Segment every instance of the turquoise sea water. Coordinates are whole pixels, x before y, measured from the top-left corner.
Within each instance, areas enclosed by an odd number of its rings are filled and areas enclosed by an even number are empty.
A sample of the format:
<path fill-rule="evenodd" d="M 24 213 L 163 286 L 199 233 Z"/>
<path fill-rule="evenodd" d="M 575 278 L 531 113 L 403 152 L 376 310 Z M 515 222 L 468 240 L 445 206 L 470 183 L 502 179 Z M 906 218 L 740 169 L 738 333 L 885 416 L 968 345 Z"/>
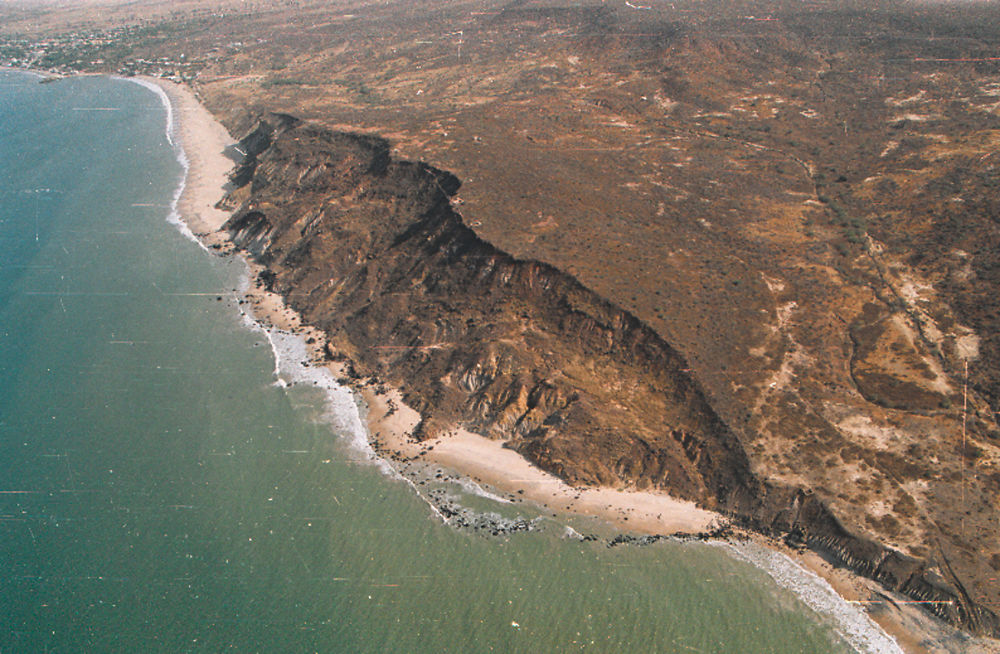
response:
<path fill-rule="evenodd" d="M 275 385 L 273 339 L 249 326 L 238 310 L 236 290 L 245 281 L 242 263 L 209 255 L 166 220 L 184 170 L 165 134 L 166 111 L 154 92 L 123 80 L 81 77 L 44 85 L 26 74 L 0 71 L 0 617 L 0 652 L 728 652 L 807 653 L 852 651 L 847 640 L 878 652 L 880 633 L 771 558 L 763 568 L 744 561 L 767 553 L 669 541 L 646 547 L 616 547 L 566 538 L 566 519 L 545 516 L 538 531 L 494 538 L 442 524 L 416 489 L 373 464 L 355 444 L 357 415 L 350 399 L 332 401 L 311 384 Z M 453 486 L 438 485 L 465 505 L 510 516 L 538 517 L 529 507 L 497 504 Z M 579 531 L 602 528 L 575 520 Z"/>

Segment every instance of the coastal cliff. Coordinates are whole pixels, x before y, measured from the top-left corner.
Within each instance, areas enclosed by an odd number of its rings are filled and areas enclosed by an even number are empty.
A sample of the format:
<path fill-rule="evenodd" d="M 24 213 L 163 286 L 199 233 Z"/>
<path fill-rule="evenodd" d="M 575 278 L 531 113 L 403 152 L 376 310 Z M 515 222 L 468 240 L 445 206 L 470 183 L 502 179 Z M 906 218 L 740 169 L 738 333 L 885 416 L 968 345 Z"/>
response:
<path fill-rule="evenodd" d="M 540 467 L 576 485 L 605 485 L 660 489 L 731 517 L 736 524 L 816 550 L 836 562 L 921 602 L 939 617 L 976 633 L 1000 635 L 1000 620 L 972 596 L 945 556 L 921 558 L 884 545 L 852 528 L 814 489 L 771 478 L 748 453 L 746 428 L 715 410 L 712 393 L 699 381 L 683 355 L 647 323 L 584 286 L 573 276 L 546 263 L 516 258 L 478 236 L 457 211 L 458 178 L 426 164 L 392 159 L 388 142 L 376 137 L 334 131 L 282 114 L 270 114 L 250 125 L 239 147 L 248 154 L 232 177 L 235 188 L 223 202 L 234 214 L 224 227 L 234 244 L 266 268 L 261 278 L 310 324 L 325 332 L 335 355 L 347 359 L 355 377 L 376 379 L 401 389 L 405 400 L 424 418 L 412 436 L 420 440 L 444 435 L 456 424 L 503 442 Z"/>
<path fill-rule="evenodd" d="M 990 2 L 751 2 L 611 3 L 601 0 L 390 2 L 384 3 L 298 3 L 270 12 L 248 2 L 224 16 L 171 13 L 147 30 L 107 31 L 98 40 L 58 34 L 55 6 L 2 23 L 4 61 L 57 71 L 140 72 L 189 82 L 203 104 L 250 152 L 225 207 L 235 212 L 227 233 L 265 267 L 260 278 L 327 334 L 331 349 L 372 407 L 373 444 L 383 454 L 441 464 L 451 454 L 507 455 L 500 443 L 571 483 L 659 489 L 729 516 L 732 522 L 813 550 L 916 599 L 878 616 L 898 596 L 864 595 L 880 622 L 905 621 L 904 639 L 924 608 L 972 632 L 996 635 L 1000 588 L 1000 193 L 999 22 Z M 409 443 L 401 435 L 417 417 L 398 405 L 398 389 L 423 418 Z M 636 514 L 601 500 L 619 522 L 637 529 Z M 963 634 L 946 630 L 958 651 L 975 650 Z M 572 503 L 587 494 L 559 484 Z M 494 439 L 469 438 L 462 426 Z"/>

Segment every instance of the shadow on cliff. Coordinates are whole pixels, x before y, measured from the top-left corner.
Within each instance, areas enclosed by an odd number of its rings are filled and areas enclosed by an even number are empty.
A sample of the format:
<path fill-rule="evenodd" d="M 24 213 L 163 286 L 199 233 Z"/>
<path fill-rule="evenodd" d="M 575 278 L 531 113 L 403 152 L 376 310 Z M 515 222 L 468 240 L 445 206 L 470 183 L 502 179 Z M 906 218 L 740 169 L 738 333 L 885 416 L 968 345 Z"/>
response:
<path fill-rule="evenodd" d="M 360 376 L 380 379 L 402 389 L 405 400 L 423 416 L 414 438 L 437 437 L 456 424 L 498 440 L 571 484 L 658 488 L 729 516 L 738 525 L 820 552 L 830 560 L 918 600 L 939 617 L 977 633 L 1000 635 L 1000 622 L 993 613 L 972 601 L 954 573 L 947 579 L 936 573 L 932 562 L 918 560 L 850 532 L 811 491 L 768 481 L 754 473 L 739 436 L 719 417 L 683 357 L 643 321 L 581 285 L 573 276 L 540 262 L 518 260 L 477 236 L 452 206 L 461 182 L 455 176 L 422 163 L 392 160 L 388 142 L 377 137 L 330 131 L 280 113 L 259 118 L 238 145 L 247 155 L 231 176 L 234 188 L 222 204 L 235 213 L 225 226 L 235 244 L 267 268 L 265 282 L 309 323 L 326 331 L 333 347 L 348 357 Z"/>

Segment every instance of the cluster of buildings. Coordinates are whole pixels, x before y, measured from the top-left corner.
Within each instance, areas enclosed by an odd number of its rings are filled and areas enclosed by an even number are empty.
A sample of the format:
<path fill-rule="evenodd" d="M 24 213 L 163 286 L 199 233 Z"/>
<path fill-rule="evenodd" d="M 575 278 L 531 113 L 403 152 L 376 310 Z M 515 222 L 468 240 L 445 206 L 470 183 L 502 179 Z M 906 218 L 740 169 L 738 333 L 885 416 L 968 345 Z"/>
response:
<path fill-rule="evenodd" d="M 82 72 L 110 72 L 126 76 L 145 75 L 181 81 L 194 78 L 206 62 L 189 60 L 184 54 L 167 57 L 154 57 L 128 56 L 132 52 L 139 51 L 159 40 L 148 28 L 127 27 L 104 32 L 76 32 L 40 40 L 0 38 L 0 64 L 12 67 L 45 71 L 55 74 L 68 74 Z"/>

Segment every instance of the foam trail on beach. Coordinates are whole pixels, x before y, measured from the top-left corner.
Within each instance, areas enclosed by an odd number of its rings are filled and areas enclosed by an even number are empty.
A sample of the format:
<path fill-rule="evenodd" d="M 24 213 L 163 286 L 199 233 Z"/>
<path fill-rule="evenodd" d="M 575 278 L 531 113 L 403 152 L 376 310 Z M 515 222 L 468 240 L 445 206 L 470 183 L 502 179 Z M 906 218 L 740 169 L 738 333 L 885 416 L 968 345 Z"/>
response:
<path fill-rule="evenodd" d="M 714 546 L 724 548 L 740 560 L 747 562 L 764 571 L 780 586 L 792 592 L 814 611 L 832 620 L 838 633 L 857 651 L 864 654 L 904 654 L 897 642 L 880 627 L 860 608 L 845 601 L 824 579 L 799 565 L 786 555 L 751 542 L 710 542 Z"/>
<path fill-rule="evenodd" d="M 185 190 L 190 170 L 190 163 L 178 136 L 178 126 L 172 101 L 162 87 L 154 83 L 142 79 L 121 77 L 115 78 L 134 83 L 154 93 L 160 100 L 166 110 L 166 120 L 165 135 L 168 142 L 174 150 L 177 160 L 183 171 L 180 181 L 173 194 L 167 219 L 174 226 L 186 237 L 207 252 L 207 248 L 182 219 L 179 210 L 179 201 Z"/>
<path fill-rule="evenodd" d="M 456 483 L 465 491 L 472 495 L 474 495 L 500 503 L 511 504 L 511 500 L 508 499 L 486 490 L 476 482 L 463 476 L 461 476 Z"/>
<path fill-rule="evenodd" d="M 448 524 L 448 519 L 431 500 L 426 497 L 412 480 L 398 472 L 388 461 L 377 455 L 368 440 L 368 432 L 353 392 L 348 388 L 338 383 L 329 369 L 322 364 L 310 364 L 307 344 L 301 335 L 263 325 L 256 317 L 251 308 L 242 311 L 243 322 L 249 329 L 262 333 L 270 345 L 275 362 L 276 385 L 287 389 L 293 383 L 306 385 L 322 391 L 325 397 L 325 410 L 322 416 L 349 444 L 388 477 L 402 481 L 411 487 L 418 497 L 429 506 L 433 514 Z M 244 296 L 250 285 L 249 276 L 245 275 L 241 278 L 239 294 Z M 488 493 L 480 488 L 481 493 Z"/>
<path fill-rule="evenodd" d="M 273 373 L 275 380 L 273 385 L 284 388 L 289 385 L 281 376 L 281 349 L 279 344 L 274 338 L 272 330 L 261 328 L 262 331 L 269 343 L 275 361 Z"/>
<path fill-rule="evenodd" d="M 275 363 L 274 372 L 276 386 L 287 387 L 295 383 L 304 384 L 324 392 L 326 405 L 323 417 L 348 439 L 350 444 L 367 458 L 389 471 L 391 467 L 379 458 L 369 444 L 366 430 L 352 392 L 337 382 L 329 369 L 322 365 L 310 363 L 308 348 L 302 336 L 262 324 L 248 304 L 242 312 L 243 323 L 251 330 L 261 333 L 269 343 Z M 250 285 L 249 277 L 245 274 L 240 281 L 239 295 L 245 295 Z"/>
<path fill-rule="evenodd" d="M 327 366 L 310 364 L 307 344 L 302 336 L 274 328 L 266 328 L 258 323 L 258 327 L 266 333 L 276 360 L 276 369 L 297 384 L 304 384 L 324 391 L 326 405 L 323 419 L 348 441 L 349 445 L 360 453 L 383 473 L 392 478 L 400 480 L 408 484 L 442 521 L 447 523 L 448 519 L 431 500 L 426 497 L 412 480 L 398 472 L 387 460 L 378 456 L 370 444 L 367 427 L 362 418 L 354 393 L 348 388 L 338 383 Z"/>

